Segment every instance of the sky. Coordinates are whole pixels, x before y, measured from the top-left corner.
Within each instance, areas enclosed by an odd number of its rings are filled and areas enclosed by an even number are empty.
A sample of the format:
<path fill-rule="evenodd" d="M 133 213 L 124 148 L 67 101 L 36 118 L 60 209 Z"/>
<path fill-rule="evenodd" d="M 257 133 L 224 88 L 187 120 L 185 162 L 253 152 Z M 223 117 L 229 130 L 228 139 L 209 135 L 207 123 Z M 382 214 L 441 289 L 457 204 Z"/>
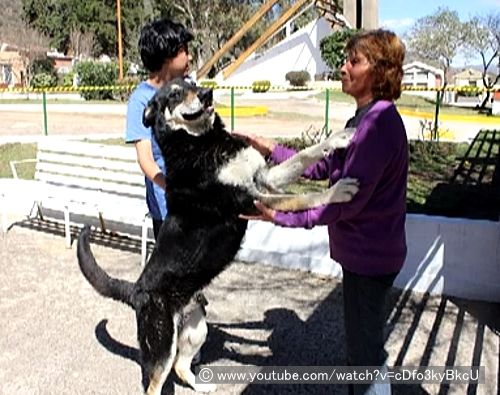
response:
<path fill-rule="evenodd" d="M 460 19 L 463 22 L 468 20 L 472 17 L 490 12 L 500 12 L 500 0 L 447 0 L 443 1 L 429 0 L 378 0 L 379 12 L 379 25 L 393 31 L 399 35 L 405 33 L 420 18 L 435 14 L 439 7 L 446 8 L 453 11 L 457 11 Z M 468 61 L 461 57 L 457 57 L 456 61 L 456 65 L 464 64 Z M 471 62 L 476 63 L 473 59 Z M 481 62 L 478 59 L 477 63 Z"/>

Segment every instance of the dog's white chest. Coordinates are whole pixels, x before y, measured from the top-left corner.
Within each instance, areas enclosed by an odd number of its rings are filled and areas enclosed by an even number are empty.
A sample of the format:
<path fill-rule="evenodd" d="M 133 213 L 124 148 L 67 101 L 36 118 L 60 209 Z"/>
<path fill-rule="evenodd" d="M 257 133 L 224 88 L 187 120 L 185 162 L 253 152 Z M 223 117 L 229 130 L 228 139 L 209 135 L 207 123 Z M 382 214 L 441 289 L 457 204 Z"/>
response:
<path fill-rule="evenodd" d="M 253 184 L 254 176 L 258 170 L 266 166 L 265 160 L 258 151 L 251 147 L 249 147 L 242 150 L 224 166 L 219 171 L 217 179 L 222 183 L 237 186 L 248 186 Z"/>

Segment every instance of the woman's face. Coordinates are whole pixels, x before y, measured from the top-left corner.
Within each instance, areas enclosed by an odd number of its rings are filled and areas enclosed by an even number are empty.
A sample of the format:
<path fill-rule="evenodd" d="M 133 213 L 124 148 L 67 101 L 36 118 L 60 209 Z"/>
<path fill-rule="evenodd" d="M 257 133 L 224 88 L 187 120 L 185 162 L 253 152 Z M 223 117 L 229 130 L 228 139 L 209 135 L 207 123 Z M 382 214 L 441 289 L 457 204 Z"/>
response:
<path fill-rule="evenodd" d="M 360 51 L 356 51 L 349 54 L 347 59 L 341 69 L 342 91 L 354 97 L 358 104 L 366 104 L 361 102 L 367 102 L 372 101 L 373 69 L 367 58 Z"/>

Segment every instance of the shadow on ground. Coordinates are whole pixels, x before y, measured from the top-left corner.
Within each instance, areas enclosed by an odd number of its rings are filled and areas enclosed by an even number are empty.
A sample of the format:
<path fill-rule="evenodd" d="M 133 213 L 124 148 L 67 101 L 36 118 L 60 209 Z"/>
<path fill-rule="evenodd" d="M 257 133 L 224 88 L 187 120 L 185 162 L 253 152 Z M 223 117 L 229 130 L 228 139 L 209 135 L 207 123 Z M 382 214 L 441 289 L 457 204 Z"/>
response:
<path fill-rule="evenodd" d="M 209 336 L 202 350 L 202 365 L 223 366 L 345 366 L 342 294 L 341 284 L 336 280 L 306 273 L 274 268 L 265 265 L 237 263 L 233 265 L 206 289 L 209 300 Z M 393 289 L 388 303 L 386 345 L 389 366 L 487 366 L 486 384 L 417 384 L 393 386 L 393 394 L 446 394 L 450 393 L 487 394 L 499 392 L 500 365 L 499 360 L 500 304 L 480 302 Z M 346 394 L 346 387 L 342 385 L 258 385 L 252 384 L 238 385 L 220 385 L 218 394 Z M 95 317 L 95 340 L 108 352 L 140 366 L 139 352 L 133 340 L 121 341 L 110 335 L 108 319 L 102 316 Z M 94 243 L 110 248 L 130 252 L 130 256 L 139 262 L 140 240 L 95 233 Z M 64 235 L 62 225 L 46 221 L 19 222 L 20 227 L 60 236 Z M 190 390 L 171 377 L 164 387 L 163 394 L 190 394 Z M 56 237 L 53 242 L 62 245 L 64 239 Z M 80 293 L 85 281 L 72 291 Z M 84 291 L 93 296 L 93 291 L 88 286 Z M 75 265 L 74 276 L 81 281 Z M 97 305 L 104 304 L 103 300 L 96 297 Z M 75 235 L 79 229 L 72 227 L 72 231 Z M 147 381 L 142 373 L 142 382 Z M 52 292 L 62 292 L 55 288 Z"/>

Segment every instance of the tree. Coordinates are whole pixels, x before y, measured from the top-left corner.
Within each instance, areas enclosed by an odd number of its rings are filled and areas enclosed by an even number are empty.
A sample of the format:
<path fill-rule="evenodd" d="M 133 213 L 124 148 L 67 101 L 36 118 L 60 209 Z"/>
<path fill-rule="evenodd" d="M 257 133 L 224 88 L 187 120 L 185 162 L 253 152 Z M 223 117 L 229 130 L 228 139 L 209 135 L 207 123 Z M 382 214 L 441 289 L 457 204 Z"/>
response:
<path fill-rule="evenodd" d="M 23 18 L 29 25 L 50 38 L 52 46 L 65 53 L 70 49 L 72 35 L 78 32 L 84 35 L 92 35 L 95 40 L 95 44 L 92 55 L 97 56 L 102 54 L 113 55 L 117 53 L 117 33 L 116 0 L 89 0 L 85 1 L 75 0 L 23 0 Z M 141 2 L 130 0 L 121 0 L 122 16 L 122 29 L 123 39 L 128 45 L 124 45 L 124 54 L 130 44 L 130 36 L 144 20 L 144 10 Z M 136 46 L 136 40 L 133 45 Z"/>
<path fill-rule="evenodd" d="M 24 72 L 21 78 L 22 83 L 26 86 L 31 86 L 31 81 L 36 71 L 35 69 L 37 60 L 46 58 L 49 47 L 49 39 L 24 23 L 20 20 L 13 20 L 0 28 L 0 34 L 3 40 L 16 47 L 23 58 L 23 64 Z"/>
<path fill-rule="evenodd" d="M 94 48 L 95 44 L 95 36 L 91 33 L 83 33 L 78 30 L 74 30 L 70 32 L 69 41 L 69 52 L 75 57 L 79 59 L 83 59 L 90 58 Z"/>
<path fill-rule="evenodd" d="M 443 80 L 442 90 L 438 91 L 433 132 L 433 139 L 437 139 L 438 135 L 439 111 L 440 104 L 444 95 L 444 89 L 448 83 L 448 76 L 451 64 L 463 42 L 464 32 L 464 26 L 460 20 L 456 11 L 451 11 L 446 8 L 439 8 L 435 14 L 418 19 L 405 38 L 409 49 L 414 52 L 423 59 L 438 62 L 443 72 L 444 77 Z"/>
<path fill-rule="evenodd" d="M 406 42 L 410 50 L 414 51 L 419 56 L 424 59 L 438 62 L 444 73 L 443 87 L 447 86 L 449 70 L 453 60 L 457 55 L 459 49 L 463 43 L 464 33 L 464 26 L 461 22 L 456 11 L 451 11 L 446 8 L 439 8 L 435 14 L 418 19 L 415 24 L 410 30 L 405 37 Z"/>
<path fill-rule="evenodd" d="M 465 24 L 465 29 L 464 46 L 469 56 L 476 54 L 481 55 L 483 69 L 482 74 L 483 86 L 488 89 L 480 106 L 481 109 L 484 109 L 490 98 L 490 91 L 500 79 L 500 13 L 495 13 L 491 12 L 482 16 L 473 17 L 470 21 Z M 490 67 L 496 62 L 496 77 L 490 81 L 487 74 Z"/>
<path fill-rule="evenodd" d="M 194 35 L 194 39 L 191 45 L 191 50 L 194 64 L 199 68 L 221 47 L 226 43 L 251 16 L 260 5 L 259 2 L 252 1 L 230 0 L 182 0 L 174 2 L 167 2 L 160 0 L 152 0 L 153 15 L 169 17 L 184 24 Z M 213 74 L 230 59 L 236 56 L 243 49 L 247 47 L 262 33 L 265 24 L 262 20 L 254 26 L 227 55 L 220 60 L 211 74 Z"/>
<path fill-rule="evenodd" d="M 321 57 L 330 68 L 334 74 L 333 77 L 337 79 L 340 78 L 340 69 L 345 61 L 345 54 L 344 50 L 347 42 L 357 31 L 357 29 L 344 28 L 340 30 L 335 31 L 330 35 L 321 40 L 320 45 Z"/>

